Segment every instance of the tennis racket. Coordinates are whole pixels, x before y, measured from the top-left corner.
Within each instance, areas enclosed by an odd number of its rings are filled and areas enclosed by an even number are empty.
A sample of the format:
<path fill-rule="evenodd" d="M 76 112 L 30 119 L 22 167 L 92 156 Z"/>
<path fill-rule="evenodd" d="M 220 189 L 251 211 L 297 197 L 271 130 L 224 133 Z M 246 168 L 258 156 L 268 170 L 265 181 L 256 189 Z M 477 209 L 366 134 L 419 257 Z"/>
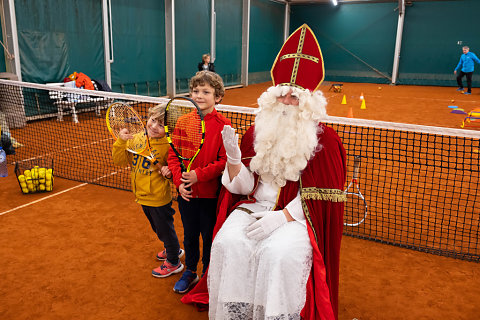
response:
<path fill-rule="evenodd" d="M 133 135 L 133 139 L 127 140 L 127 145 L 126 150 L 132 153 L 141 155 L 149 160 L 155 166 L 158 162 L 153 153 L 150 145 L 146 128 L 139 114 L 130 106 L 124 103 L 117 102 L 110 105 L 106 113 L 106 123 L 109 131 L 115 139 L 119 139 L 119 134 L 121 130 L 126 128 L 131 135 Z"/>
<path fill-rule="evenodd" d="M 175 97 L 169 101 L 165 109 L 164 122 L 164 126 L 167 140 L 179 161 L 182 172 L 189 172 L 193 162 L 199 153 L 204 143 L 205 135 L 205 128 L 204 117 L 199 107 L 192 99 L 185 97 Z"/>
<path fill-rule="evenodd" d="M 346 214 L 344 224 L 346 226 L 358 226 L 364 222 L 368 214 L 367 203 L 359 188 L 358 181 L 361 156 L 354 156 L 354 162 L 353 177 L 348 186 L 345 192 L 347 199 L 345 210 Z"/>

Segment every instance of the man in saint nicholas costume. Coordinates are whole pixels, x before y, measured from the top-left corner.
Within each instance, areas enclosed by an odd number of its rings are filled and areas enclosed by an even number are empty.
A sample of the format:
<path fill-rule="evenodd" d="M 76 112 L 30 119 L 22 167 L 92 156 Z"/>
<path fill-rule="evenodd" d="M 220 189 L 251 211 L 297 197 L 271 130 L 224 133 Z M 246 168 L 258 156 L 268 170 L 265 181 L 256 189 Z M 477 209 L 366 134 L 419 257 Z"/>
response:
<path fill-rule="evenodd" d="M 222 179 L 223 188 L 221 192 L 208 272 L 191 292 L 182 298 L 182 302 L 208 307 L 210 319 L 338 319 L 339 258 L 345 196 L 343 192 L 346 176 L 346 154 L 340 139 L 333 129 L 322 123 L 326 116 L 326 99 L 318 88 L 324 77 L 324 69 L 320 46 L 308 25 L 303 25 L 289 37 L 278 54 L 271 71 L 273 84 L 258 100 L 259 108 L 254 125 L 244 135 L 239 149 L 238 136 L 230 126 L 225 126 L 222 134 L 228 160 Z"/>

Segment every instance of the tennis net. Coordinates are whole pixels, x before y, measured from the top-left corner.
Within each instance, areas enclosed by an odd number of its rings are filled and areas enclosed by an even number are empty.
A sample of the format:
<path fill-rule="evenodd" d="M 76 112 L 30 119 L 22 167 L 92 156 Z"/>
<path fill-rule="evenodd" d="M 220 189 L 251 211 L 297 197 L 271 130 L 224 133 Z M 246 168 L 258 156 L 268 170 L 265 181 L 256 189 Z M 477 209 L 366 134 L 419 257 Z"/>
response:
<path fill-rule="evenodd" d="M 359 162 L 358 179 L 359 189 L 365 198 L 366 208 L 346 202 L 345 217 L 346 222 L 359 217 L 364 219 L 361 223 L 345 226 L 343 234 L 429 253 L 480 262 L 479 234 L 480 230 L 479 179 L 480 175 L 480 132 L 476 131 L 422 126 L 335 117 L 329 117 L 326 123 L 334 128 L 341 138 L 347 152 L 347 185 L 353 177 L 355 159 Z M 145 119 L 149 107 L 159 103 L 166 103 L 168 99 L 95 91 L 91 91 L 12 81 L 0 80 L 0 126 L 16 146 L 16 154 L 7 157 L 9 162 L 19 162 L 27 160 L 49 158 L 54 159 L 55 175 L 63 178 L 126 190 L 130 190 L 129 168 L 115 167 L 111 159 L 112 138 L 105 124 L 105 113 L 110 103 L 119 101 L 131 104 Z M 217 110 L 230 119 L 241 136 L 254 121 L 254 108 L 219 105 Z"/>

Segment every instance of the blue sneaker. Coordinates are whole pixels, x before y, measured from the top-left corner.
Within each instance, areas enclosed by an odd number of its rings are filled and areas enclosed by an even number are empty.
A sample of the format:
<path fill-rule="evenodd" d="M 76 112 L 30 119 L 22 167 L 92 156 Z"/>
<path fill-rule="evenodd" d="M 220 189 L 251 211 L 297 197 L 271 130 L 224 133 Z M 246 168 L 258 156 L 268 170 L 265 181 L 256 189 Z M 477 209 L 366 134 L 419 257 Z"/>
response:
<path fill-rule="evenodd" d="M 176 283 L 173 288 L 174 292 L 183 294 L 190 290 L 199 280 L 199 278 L 197 274 L 187 269 L 183 274 L 181 278 Z"/>
<path fill-rule="evenodd" d="M 465 95 L 471 95 L 471 92 L 464 92 Z"/>
<path fill-rule="evenodd" d="M 465 89 L 463 88 L 460 88 L 456 89 L 456 91 L 463 91 Z"/>

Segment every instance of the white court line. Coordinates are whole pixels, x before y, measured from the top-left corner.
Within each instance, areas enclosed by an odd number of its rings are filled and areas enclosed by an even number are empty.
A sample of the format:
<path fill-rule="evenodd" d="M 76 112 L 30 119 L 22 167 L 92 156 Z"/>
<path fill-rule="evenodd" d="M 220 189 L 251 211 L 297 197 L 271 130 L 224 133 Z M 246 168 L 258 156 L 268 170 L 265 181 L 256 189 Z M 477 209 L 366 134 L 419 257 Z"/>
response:
<path fill-rule="evenodd" d="M 72 190 L 86 185 L 89 183 L 84 183 L 79 185 L 78 185 L 62 191 L 56 193 L 34 201 L 28 203 L 17 207 L 0 213 L 0 216 L 16 210 L 24 208 L 31 205 L 56 196 L 61 194 Z"/>
<path fill-rule="evenodd" d="M 8 210 L 3 212 L 0 212 L 0 216 L 8 213 L 14 211 L 24 208 L 31 205 L 42 201 L 56 196 L 75 189 L 90 184 L 87 182 L 81 184 L 62 191 L 49 195 L 45 197 L 14 208 Z M 111 173 L 95 179 L 90 182 L 94 182 L 104 178 L 110 176 L 117 174 L 121 171 L 125 170 L 126 169 L 121 169 L 123 170 L 113 172 Z"/>

